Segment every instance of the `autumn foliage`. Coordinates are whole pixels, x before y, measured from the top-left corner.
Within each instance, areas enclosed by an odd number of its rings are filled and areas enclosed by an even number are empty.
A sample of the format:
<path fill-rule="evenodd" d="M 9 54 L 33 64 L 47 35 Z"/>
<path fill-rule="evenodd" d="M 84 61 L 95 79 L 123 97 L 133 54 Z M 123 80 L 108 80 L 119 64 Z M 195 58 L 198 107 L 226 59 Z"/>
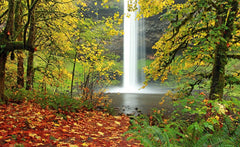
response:
<path fill-rule="evenodd" d="M 64 114 L 65 117 L 62 117 L 63 114 L 59 114 L 56 110 L 46 109 L 42 109 L 38 104 L 29 102 L 25 102 L 21 104 L 15 104 L 13 103 L 7 106 L 5 105 L 0 105 L 0 146 L 12 146 L 16 145 L 33 146 L 101 146 L 141 146 L 138 142 L 132 140 L 127 142 L 126 138 L 122 134 L 128 130 L 129 125 L 129 119 L 126 115 L 118 116 L 113 116 L 106 113 L 95 111 L 84 111 L 76 113 L 71 113 L 69 112 Z"/>

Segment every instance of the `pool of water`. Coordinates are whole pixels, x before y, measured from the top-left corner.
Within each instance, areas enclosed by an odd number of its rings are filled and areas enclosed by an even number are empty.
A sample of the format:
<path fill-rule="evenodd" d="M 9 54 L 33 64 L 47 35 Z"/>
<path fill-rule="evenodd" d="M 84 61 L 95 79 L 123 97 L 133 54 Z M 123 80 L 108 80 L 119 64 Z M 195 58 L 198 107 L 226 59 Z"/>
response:
<path fill-rule="evenodd" d="M 166 110 L 166 114 L 171 112 L 175 109 L 172 106 L 172 99 L 168 97 L 165 97 L 163 93 L 159 94 L 155 94 L 137 93 L 108 93 L 110 99 L 112 99 L 112 106 L 117 109 L 122 113 L 133 115 L 137 115 L 140 113 L 146 114 L 150 114 L 153 108 L 164 109 Z M 158 104 L 162 102 L 164 102 L 162 104 Z"/>

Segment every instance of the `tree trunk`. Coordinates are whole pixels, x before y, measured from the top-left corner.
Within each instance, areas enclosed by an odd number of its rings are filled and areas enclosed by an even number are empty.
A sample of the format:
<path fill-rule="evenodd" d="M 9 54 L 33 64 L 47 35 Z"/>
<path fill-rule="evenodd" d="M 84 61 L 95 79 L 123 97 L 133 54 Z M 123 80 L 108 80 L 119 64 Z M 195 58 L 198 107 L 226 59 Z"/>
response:
<path fill-rule="evenodd" d="M 7 54 L 3 52 L 3 53 L 0 54 L 0 60 L 1 58 L 0 67 L 0 97 L 3 102 L 7 103 L 8 101 L 4 95 L 5 85 L 5 69 L 7 58 Z"/>
<path fill-rule="evenodd" d="M 29 51 L 28 58 L 27 73 L 26 90 L 31 90 L 33 87 L 33 80 L 34 72 L 33 74 L 34 70 L 33 68 L 34 54 L 34 49 L 33 51 Z M 28 45 L 33 47 L 34 46 L 36 31 L 36 23 L 35 16 L 35 12 L 34 8 L 31 12 L 30 23 L 30 29 L 28 39 L 27 45 L 28 43 Z"/>
<path fill-rule="evenodd" d="M 71 93 L 70 91 L 71 95 L 71 99 L 73 95 L 73 86 L 75 73 L 76 64 L 77 56 L 77 48 L 76 50 L 74 62 L 72 73 L 71 87 Z"/>
<path fill-rule="evenodd" d="M 6 26 L 3 32 L 4 34 L 1 39 L 0 41 L 0 45 L 6 45 L 7 42 L 12 39 L 13 34 L 14 22 L 15 5 L 15 1 L 13 0 L 9 0 L 8 7 L 8 17 L 7 21 Z M 7 58 L 7 53 L 6 49 L 2 49 L 1 51 L 0 49 L 0 97 L 4 103 L 5 102 L 7 105 L 8 100 L 5 96 L 4 94 L 5 86 L 5 70 Z"/>
<path fill-rule="evenodd" d="M 228 3 L 231 7 L 231 8 L 225 6 L 221 4 L 217 10 L 218 22 L 216 22 L 216 28 L 221 28 L 222 36 L 226 41 L 223 41 L 220 39 L 221 40 L 219 44 L 218 43 L 215 50 L 214 65 L 213 63 L 212 78 L 210 92 L 209 98 L 213 100 L 218 99 L 222 99 L 223 97 L 223 90 L 225 86 L 225 77 L 224 79 L 225 73 L 225 66 L 227 63 L 227 54 L 228 48 L 227 44 L 232 38 L 232 33 L 234 30 L 234 21 L 236 18 L 238 11 L 238 2 L 237 0 L 233 0 Z M 221 27 L 224 26 L 225 28 Z"/>
<path fill-rule="evenodd" d="M 9 39 L 11 40 L 13 35 L 14 27 L 14 23 L 15 7 L 15 0 L 9 0 L 9 4 L 7 5 L 9 5 L 8 10 L 9 8 L 8 13 L 8 18 L 6 26 L 4 30 L 4 34 L 7 35 L 8 35 L 8 39 Z"/>
<path fill-rule="evenodd" d="M 17 58 L 18 62 L 17 67 L 17 84 L 18 88 L 23 88 L 24 86 L 24 68 L 23 64 L 24 62 L 23 55 L 22 51 L 18 51 L 17 54 Z"/>
<path fill-rule="evenodd" d="M 24 68 L 23 64 L 24 62 L 23 55 L 22 51 L 17 51 L 17 62 L 18 60 L 17 69 L 17 87 L 19 88 L 23 88 L 24 86 Z M 15 30 L 17 33 L 21 29 L 23 25 L 22 24 L 22 4 L 21 0 L 20 0 L 18 1 L 17 1 L 16 5 L 15 22 Z M 23 41 L 23 37 L 21 31 L 17 38 L 17 41 Z"/>
<path fill-rule="evenodd" d="M 27 66 L 27 77 L 26 86 L 26 90 L 31 90 L 33 86 L 33 75 L 34 69 L 33 71 L 33 66 L 34 52 L 33 51 L 29 51 L 28 59 Z"/>
<path fill-rule="evenodd" d="M 209 98 L 213 100 L 218 99 L 218 98 L 221 99 L 223 98 L 223 91 L 225 83 L 225 77 L 224 79 L 225 71 L 225 66 L 227 63 L 227 49 L 226 45 L 220 45 L 222 44 L 218 45 L 215 51 L 215 55 L 213 68 L 212 73 L 212 79 L 211 83 L 210 94 Z"/>

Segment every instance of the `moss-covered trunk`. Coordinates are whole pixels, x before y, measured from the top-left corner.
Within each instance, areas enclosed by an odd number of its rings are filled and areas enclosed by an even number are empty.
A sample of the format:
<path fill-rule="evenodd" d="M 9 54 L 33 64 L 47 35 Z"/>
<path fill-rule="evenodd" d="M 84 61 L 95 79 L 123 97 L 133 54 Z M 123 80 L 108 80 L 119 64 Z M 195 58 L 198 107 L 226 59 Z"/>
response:
<path fill-rule="evenodd" d="M 16 3 L 15 21 L 15 30 L 16 32 L 20 32 L 17 38 L 17 41 L 23 41 L 23 36 L 21 31 L 23 24 L 22 25 L 23 21 L 22 18 L 23 12 L 22 8 L 23 9 L 21 0 L 18 0 Z M 19 88 L 23 88 L 24 86 L 24 60 L 22 51 L 18 50 L 20 51 L 17 51 L 17 62 L 18 60 L 17 69 L 17 87 Z"/>
<path fill-rule="evenodd" d="M 212 78 L 210 92 L 209 98 L 213 100 L 216 99 L 222 99 L 223 97 L 223 92 L 225 85 L 225 66 L 227 63 L 227 55 L 229 44 L 228 45 L 229 42 L 232 38 L 232 33 L 236 27 L 234 27 L 234 22 L 236 18 L 238 11 L 238 6 L 239 4 L 237 0 L 232 0 L 227 2 L 228 5 L 222 5 L 226 3 L 226 1 L 222 1 L 225 3 L 218 5 L 217 10 L 217 18 L 216 27 L 221 33 L 221 35 L 219 39 L 219 43 L 216 45 L 214 61 L 212 73 Z"/>
<path fill-rule="evenodd" d="M 216 99 L 220 98 L 220 100 L 223 96 L 223 91 L 225 83 L 225 77 L 224 79 L 225 73 L 225 66 L 227 63 L 227 49 L 226 45 L 220 45 L 222 44 L 218 45 L 215 51 L 214 66 L 213 64 L 212 77 L 210 93 L 210 99 Z"/>

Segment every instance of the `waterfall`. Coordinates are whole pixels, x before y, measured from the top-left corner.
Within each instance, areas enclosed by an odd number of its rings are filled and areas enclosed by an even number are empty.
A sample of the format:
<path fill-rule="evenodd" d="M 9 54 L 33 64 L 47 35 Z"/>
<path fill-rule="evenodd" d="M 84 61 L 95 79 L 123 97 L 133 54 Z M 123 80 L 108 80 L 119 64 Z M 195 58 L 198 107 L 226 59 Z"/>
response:
<path fill-rule="evenodd" d="M 124 46 L 123 59 L 124 60 L 123 67 L 124 65 L 123 74 L 123 86 L 121 87 L 113 87 L 106 92 L 110 93 L 144 93 L 153 94 L 166 93 L 168 89 L 164 89 L 160 87 L 151 86 L 145 87 L 147 88 L 141 89 L 142 85 L 143 87 L 143 82 L 145 79 L 145 75 L 142 68 L 146 65 L 145 64 L 146 55 L 145 40 L 144 19 L 142 18 L 140 19 L 136 18 L 137 12 L 138 11 L 130 12 L 128 10 L 128 1 L 130 0 L 124 0 L 124 40 L 123 38 L 124 42 L 123 48 Z M 141 65 L 138 65 L 140 59 L 142 61 Z"/>
<path fill-rule="evenodd" d="M 145 76 L 143 72 L 143 70 L 138 70 L 143 67 L 138 66 L 138 60 L 140 59 L 144 59 L 145 61 L 145 40 L 144 36 L 145 36 L 143 19 L 138 20 L 136 17 L 137 13 L 137 11 L 132 12 L 128 10 L 128 0 L 124 0 L 124 33 L 123 58 L 124 61 L 123 66 L 124 66 L 123 73 L 123 87 L 119 88 L 114 88 L 107 91 L 109 92 L 113 92 L 134 93 L 139 93 Z"/>
<path fill-rule="evenodd" d="M 138 80 L 137 59 L 138 61 L 138 21 L 136 18 L 136 12 L 129 12 L 128 9 L 128 0 L 125 0 L 124 3 L 124 14 L 125 12 L 124 19 L 124 64 L 124 70 L 123 79 L 124 77 L 123 84 L 123 88 L 131 91 L 136 89 L 137 88 Z"/>

